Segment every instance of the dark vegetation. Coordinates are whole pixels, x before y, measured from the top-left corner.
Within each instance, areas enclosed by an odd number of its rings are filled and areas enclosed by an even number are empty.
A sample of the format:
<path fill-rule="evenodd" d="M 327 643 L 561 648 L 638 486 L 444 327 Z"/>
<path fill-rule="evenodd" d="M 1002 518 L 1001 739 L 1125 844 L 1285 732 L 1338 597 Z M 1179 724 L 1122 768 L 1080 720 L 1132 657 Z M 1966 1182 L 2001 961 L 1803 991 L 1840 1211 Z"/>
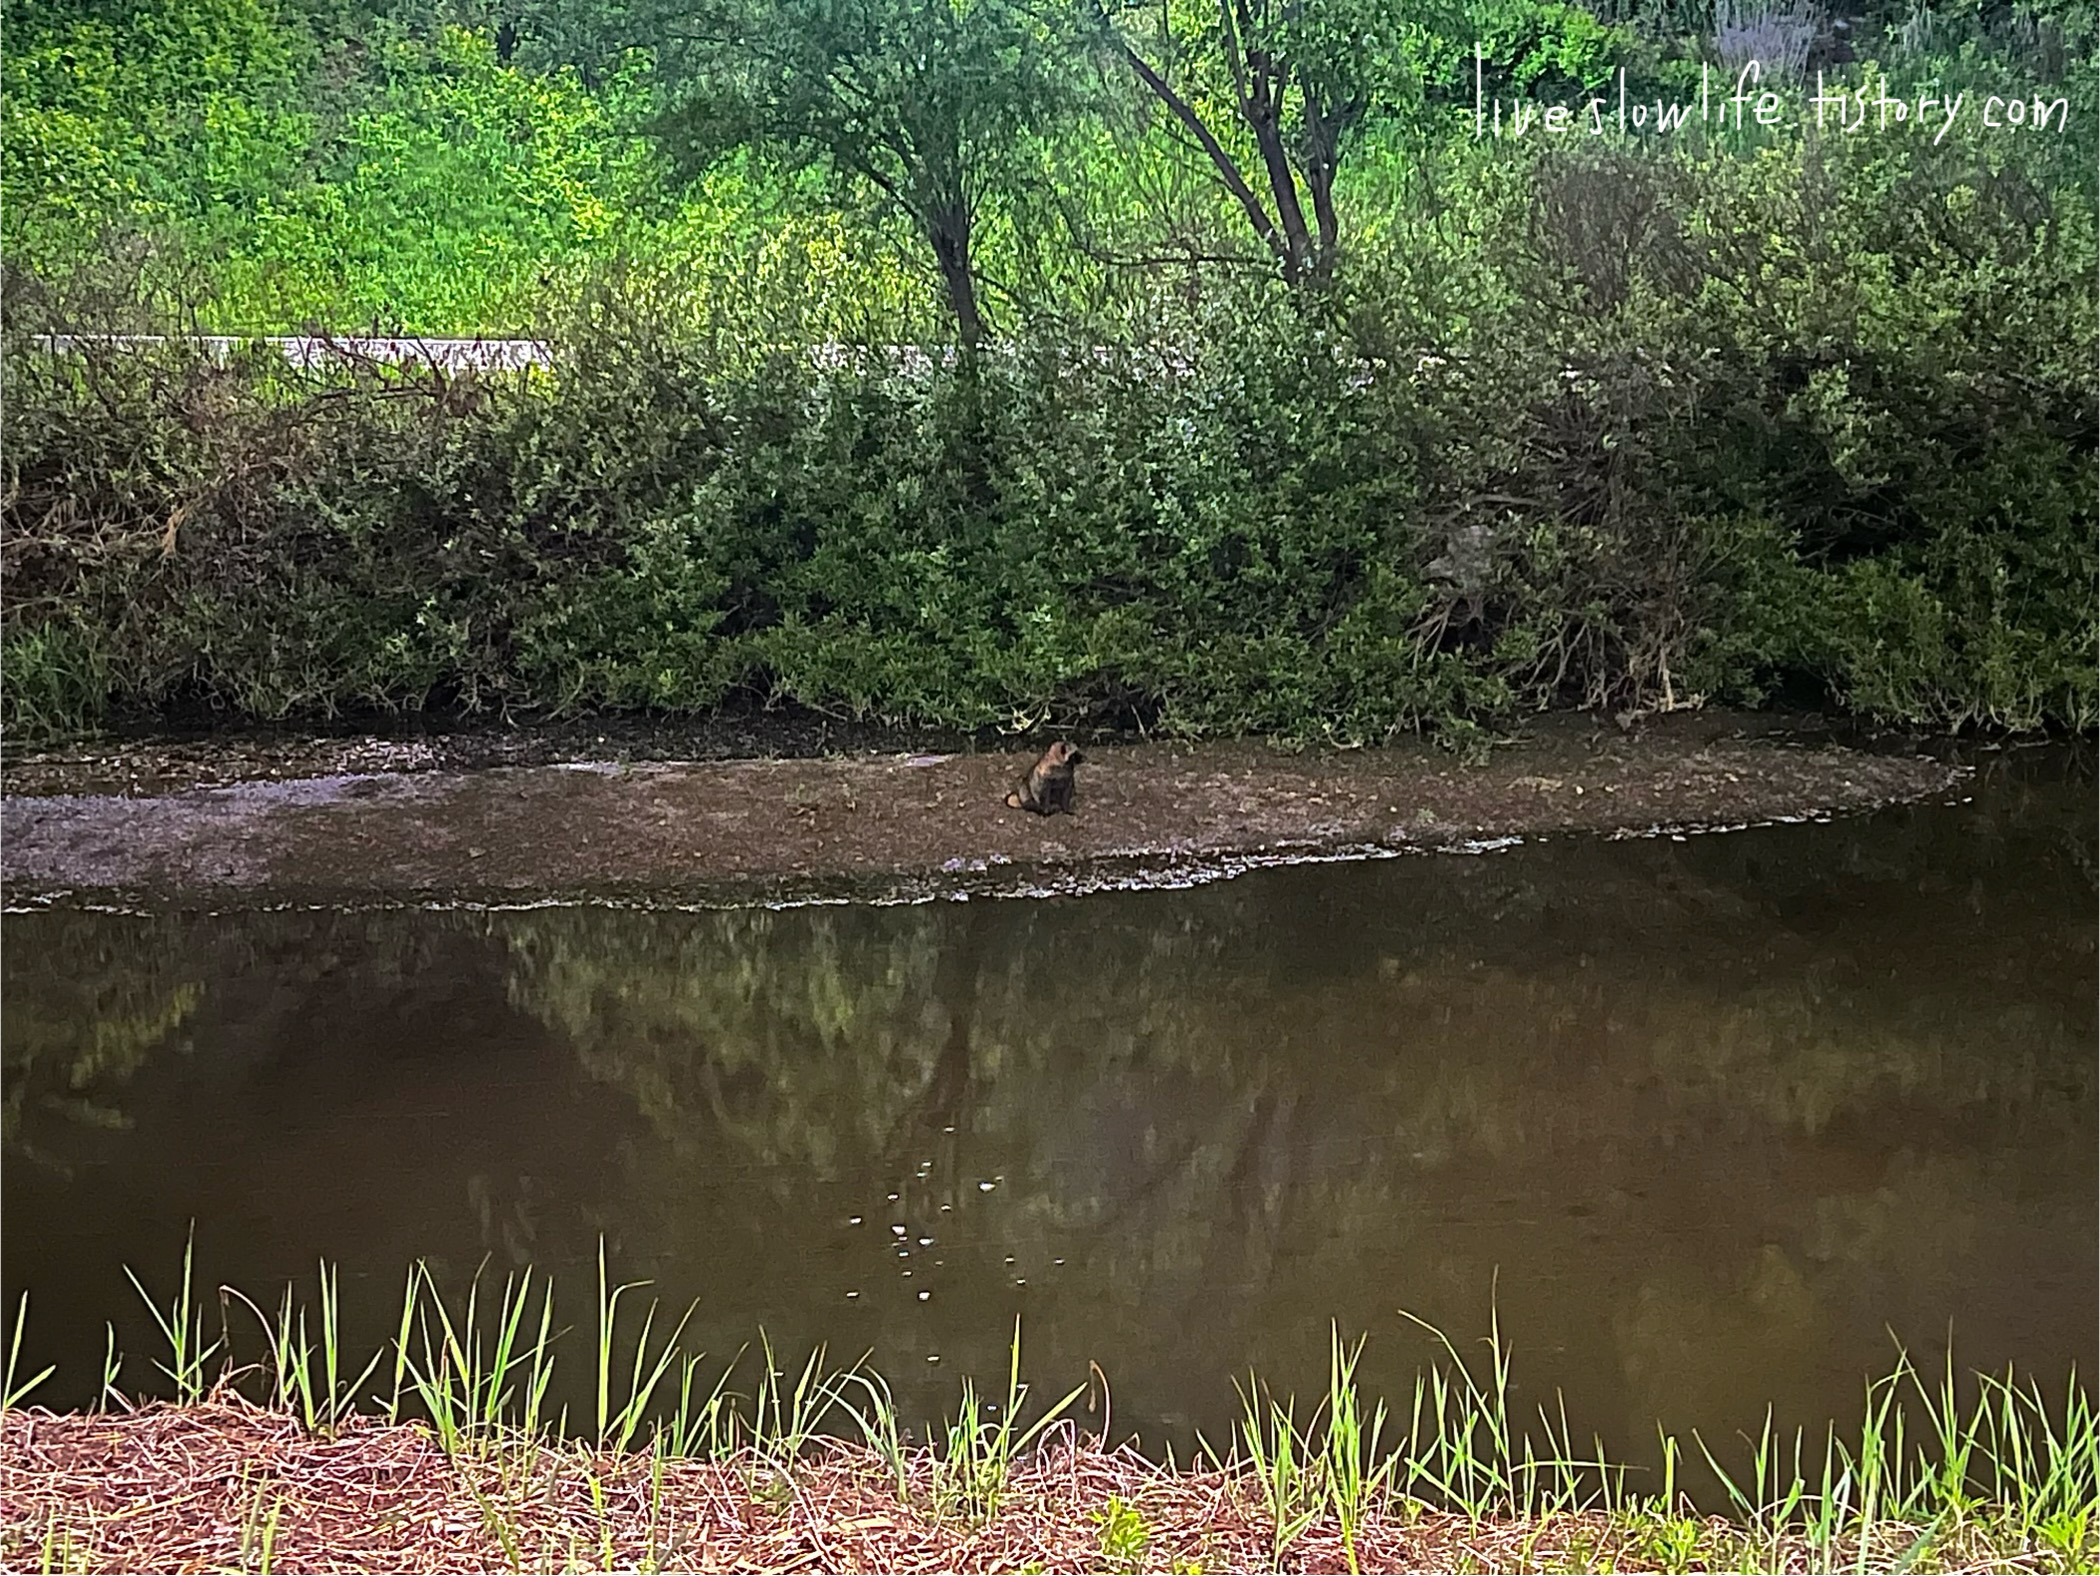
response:
<path fill-rule="evenodd" d="M 1056 12 L 941 0 L 602 8 L 577 0 L 450 7 L 252 0 L 31 1 L 11 12 L 6 88 L 5 727 L 17 739 L 143 716 L 275 720 L 399 710 L 508 715 L 783 702 L 836 715 L 967 729 L 1094 728 L 1372 742 L 1420 726 L 1460 739 L 1530 708 L 1799 700 L 1932 727 L 2082 728 L 2095 721 L 2093 19 L 2081 5 L 1850 14 L 1795 40 L 1806 67 L 1904 90 L 2065 96 L 2069 130 L 1815 133 L 1797 83 L 1774 130 L 1474 142 L 1471 42 L 1485 43 L 1487 92 L 1575 103 L 1626 64 L 1630 94 L 1697 97 L 1700 64 L 1742 50 L 1741 18 L 1498 0 L 1448 15 L 1359 0 Z M 534 332 L 556 347 L 551 368 L 476 377 L 339 358 L 305 371 L 260 345 L 220 359 L 185 344 L 44 353 L 31 336 L 84 330 L 269 332 L 364 323 L 415 332 Z"/>

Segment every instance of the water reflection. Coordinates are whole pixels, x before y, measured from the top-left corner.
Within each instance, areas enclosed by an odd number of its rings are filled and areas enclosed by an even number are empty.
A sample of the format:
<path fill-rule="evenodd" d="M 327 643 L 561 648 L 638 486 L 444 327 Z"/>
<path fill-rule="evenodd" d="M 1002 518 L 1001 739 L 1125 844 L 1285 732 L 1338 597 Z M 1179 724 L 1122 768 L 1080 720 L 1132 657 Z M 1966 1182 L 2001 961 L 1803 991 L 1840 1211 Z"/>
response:
<path fill-rule="evenodd" d="M 62 1167 L 61 1154 L 30 1139 L 29 1128 L 58 1137 L 69 1126 L 115 1130 L 129 1126 L 120 1094 L 147 1058 L 163 1046 L 186 1050 L 189 1042 L 180 1034 L 202 997 L 200 981 L 184 977 L 184 957 L 175 928 L 160 923 L 114 929 L 99 917 L 63 913 L 41 921 L 38 944 L 9 949 L 3 961 L 5 1016 L 0 1022 L 0 1067 L 6 1092 L 0 1098 L 0 1139 L 10 1156 Z"/>
<path fill-rule="evenodd" d="M 1888 1362 L 1888 1331 L 1930 1350 L 1951 1323 L 1965 1363 L 2092 1367 L 2095 1312 L 2094 834 L 2091 783 L 2060 757 L 1999 773 L 1972 804 L 1674 842 L 1555 841 L 1501 856 L 1280 870 L 1201 890 L 1052 901 L 682 914 L 558 909 L 506 915 L 10 916 L 4 955 L 9 1287 L 34 1293 L 26 1356 L 61 1362 L 61 1401 L 91 1397 L 107 1316 L 135 1352 L 149 1345 L 120 1264 L 166 1273 L 194 1216 L 202 1276 L 264 1294 L 323 1255 L 344 1263 L 351 1310 L 372 1342 L 389 1335 L 406 1259 L 424 1253 L 457 1284 L 481 1260 L 555 1269 L 569 1322 L 585 1323 L 599 1236 L 618 1270 L 699 1305 L 698 1341 L 726 1356 L 764 1326 L 780 1346 L 873 1351 L 918 1416 L 947 1406 L 959 1371 L 997 1372 L 1014 1316 L 1025 1315 L 1030 1369 L 1068 1385 L 1097 1360 L 1115 1381 L 1117 1419 L 1147 1431 L 1221 1427 L 1249 1363 L 1286 1385 L 1317 1385 L 1329 1319 L 1373 1333 L 1365 1377 L 1400 1393 L 1425 1353 L 1395 1308 L 1476 1334 L 1494 1294 L 1530 1401 L 1564 1387 L 1576 1424 L 1637 1455 L 1656 1423 L 1713 1429 L 1854 1410 L 1861 1377 Z"/>

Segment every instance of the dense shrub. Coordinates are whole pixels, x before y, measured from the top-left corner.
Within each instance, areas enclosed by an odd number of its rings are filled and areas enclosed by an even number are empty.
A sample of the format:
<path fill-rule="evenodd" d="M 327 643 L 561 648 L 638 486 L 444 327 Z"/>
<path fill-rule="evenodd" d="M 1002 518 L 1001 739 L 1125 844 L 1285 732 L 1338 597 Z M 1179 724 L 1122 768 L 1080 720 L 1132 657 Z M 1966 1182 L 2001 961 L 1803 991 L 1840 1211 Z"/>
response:
<path fill-rule="evenodd" d="M 1468 36 L 1418 18 L 1399 41 L 1424 83 L 1352 130 L 1334 283 L 1294 291 L 1250 268 L 1245 220 L 1144 116 L 1074 105 L 1066 147 L 1009 151 L 1042 169 L 986 204 L 979 233 L 1002 338 L 976 360 L 882 348 L 938 333 L 938 307 L 883 225 L 813 177 L 767 182 L 735 160 L 676 190 L 645 140 L 650 67 L 591 6 L 547 4 L 508 42 L 403 0 L 35 0 L 20 8 L 4 68 L 5 378 L 0 702 L 10 734 L 50 734 L 123 714 L 293 718 L 372 710 L 710 709 L 737 695 L 972 729 L 1040 722 L 1367 741 L 1405 727 L 1492 724 L 1528 707 L 1811 699 L 1926 726 L 2089 727 L 2095 719 L 2095 213 L 2084 131 L 2096 113 L 2090 6 L 1971 7 L 1818 34 L 1811 59 L 1975 93 L 2060 80 L 2073 135 L 1803 134 L 1474 143 Z M 1562 97 L 1599 88 L 1623 64 L 1640 93 L 1690 91 L 1715 16 L 1689 0 L 1481 0 L 1474 22 L 1489 90 Z M 342 362 L 303 372 L 262 348 L 221 363 L 178 346 L 46 355 L 40 330 L 294 327 L 305 315 L 443 330 L 542 327 L 562 349 L 551 371 L 481 380 Z M 562 63 L 570 34 L 599 40 L 601 57 Z"/>
<path fill-rule="evenodd" d="M 222 366 L 183 348 L 9 355 L 5 635 L 10 729 L 69 728 L 115 711 L 198 704 L 257 719 L 368 709 L 712 708 L 736 691 L 863 715 L 974 728 L 1041 722 L 1371 741 L 1403 728 L 1491 722 L 1524 707 L 1824 696 L 1869 715 L 1936 725 L 2089 726 L 2094 718 L 2092 307 L 2072 284 L 2093 269 L 2092 216 L 1987 167 L 1837 147 L 1739 161 L 1558 154 L 1480 181 L 1474 230 L 1363 270 L 1347 298 L 1309 301 L 1275 287 L 1208 295 L 1139 338 L 1012 342 L 973 360 L 888 349 L 825 358 L 711 339 L 603 293 L 563 327 L 557 368 L 487 381 L 365 366 L 297 373 L 264 348 Z M 1463 329 L 1433 334 L 1423 302 L 1456 277 L 1472 301 Z M 1898 181 L 1909 224 L 1885 217 Z"/>

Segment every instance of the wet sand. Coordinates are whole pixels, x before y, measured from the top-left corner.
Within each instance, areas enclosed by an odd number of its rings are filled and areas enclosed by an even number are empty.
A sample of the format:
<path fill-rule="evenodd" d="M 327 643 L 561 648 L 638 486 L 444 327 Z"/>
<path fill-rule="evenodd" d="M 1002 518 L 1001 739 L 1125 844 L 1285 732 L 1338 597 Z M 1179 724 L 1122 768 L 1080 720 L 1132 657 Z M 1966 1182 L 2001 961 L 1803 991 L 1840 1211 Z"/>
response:
<path fill-rule="evenodd" d="M 536 765 L 449 767 L 439 747 L 369 739 L 143 747 L 14 761 L 0 826 L 0 871 L 10 903 L 128 900 L 145 902 L 663 900 L 709 903 L 1067 890 L 1190 882 L 1268 863 L 1475 847 L 1557 833 L 1646 833 L 1838 814 L 1957 792 L 1967 769 L 1896 748 L 1854 748 L 1804 737 L 1766 718 L 1706 712 L 1661 719 L 1636 739 L 1598 733 L 1585 717 L 1541 718 L 1479 765 L 1422 742 L 1388 749 L 1290 754 L 1259 743 L 1087 745 L 1075 815 L 1041 818 L 1001 803 L 1034 752 L 882 754 L 734 760 L 540 760 Z"/>

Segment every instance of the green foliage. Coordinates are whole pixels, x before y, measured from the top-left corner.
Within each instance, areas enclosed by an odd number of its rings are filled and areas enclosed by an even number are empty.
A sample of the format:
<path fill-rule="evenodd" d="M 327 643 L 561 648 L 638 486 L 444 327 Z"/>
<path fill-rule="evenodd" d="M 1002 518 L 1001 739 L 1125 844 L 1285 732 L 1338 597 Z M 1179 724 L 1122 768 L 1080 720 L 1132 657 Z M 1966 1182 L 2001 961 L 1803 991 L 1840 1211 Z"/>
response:
<path fill-rule="evenodd" d="M 1898 252 L 1907 287 L 1842 301 L 1835 255 L 1866 241 L 1815 233 L 1785 255 L 1751 249 L 1755 219 L 1831 180 L 1871 183 L 1881 166 L 1836 171 L 1807 156 L 1791 165 L 1676 170 L 1682 208 L 1609 255 L 1578 217 L 1606 202 L 1653 215 L 1641 168 L 1550 158 L 1484 194 L 1483 230 L 1523 224 L 1534 246 L 1485 272 L 1465 353 L 1425 358 L 1406 351 L 1416 287 L 1404 268 L 1363 282 L 1340 328 L 1260 289 L 1161 321 L 1166 344 L 1044 339 L 966 363 L 871 351 L 833 366 L 680 336 L 614 294 L 563 330 L 569 354 L 549 372 L 479 381 L 373 369 L 295 373 L 261 350 L 224 367 L 176 348 L 15 359 L 11 451 L 10 723 L 49 731 L 124 706 L 195 702 L 263 718 L 373 707 L 714 707 L 739 686 L 858 715 L 986 729 L 1023 717 L 1200 734 L 1262 732 L 1354 742 L 1553 704 L 1674 705 L 1700 695 L 1754 701 L 1782 682 L 1816 686 L 1871 714 L 1942 725 L 2085 725 L 2092 717 L 2091 442 L 2076 430 L 2082 375 L 2061 347 L 2092 335 L 2051 284 L 2091 255 L 2090 230 L 2064 224 L 2038 256 L 2030 231 L 2006 228 L 1997 298 L 2033 309 L 1946 324 L 1946 294 Z M 1578 304 L 1545 340 L 1531 303 L 1550 291 Z M 1716 284 L 1733 276 L 1779 310 L 1750 314 Z M 1740 242 L 1755 273 L 1729 276 L 1719 261 Z"/>
<path fill-rule="evenodd" d="M 32 737 L 46 737 L 93 725 L 102 718 L 108 699 L 108 682 L 102 670 L 103 654 L 92 636 L 60 617 L 32 627 L 10 629 L 0 641 L 0 669 L 5 671 L 9 725 Z"/>
<path fill-rule="evenodd" d="M 171 347 L 57 360 L 8 344 L 6 723 L 34 736 L 190 706 L 256 719 L 375 709 L 713 708 L 741 691 L 853 714 L 984 729 L 1026 722 L 1366 741 L 1424 725 L 1469 738 L 1525 707 L 1827 697 L 1865 714 L 1927 725 L 2089 726 L 2094 719 L 2093 199 L 2064 138 L 1896 135 L 1520 147 L 1475 144 L 1455 123 L 1477 37 L 1493 89 L 1553 96 L 1697 72 L 1680 32 L 1552 0 L 1485 0 L 1463 16 L 1334 5 L 1089 13 L 1099 79 L 1079 92 L 1079 39 L 1003 3 L 682 7 L 676 32 L 623 5 L 539 0 L 503 17 L 400 0 L 132 0 L 120 10 L 40 0 L 11 12 L 1 173 L 11 331 L 378 322 L 420 330 L 533 329 L 564 347 L 550 372 L 481 380 L 347 366 L 296 372 L 260 350 L 219 363 Z M 2080 126 L 2094 114 L 2090 16 L 2061 6 L 2013 24 L 1979 8 L 1856 36 L 1898 83 L 2059 83 Z M 962 363 L 906 347 L 983 317 L 1012 332 Z M 1303 229 L 1246 271 L 1248 218 L 1285 230 Z"/>
<path fill-rule="evenodd" d="M 1480 89 L 1485 96 L 1520 94 L 1552 101 L 1567 101 L 1605 87 L 1622 64 L 1645 80 L 1654 65 L 1653 53 L 1630 28 L 1610 25 L 1592 9 L 1558 0 L 1484 0 L 1470 7 L 1466 27 L 1410 27 L 1407 50 L 1436 103 L 1462 104 L 1470 116 L 1475 90 L 1475 48 L 1479 49 Z"/>
<path fill-rule="evenodd" d="M 1100 1542 L 1101 1567 L 1108 1572 L 1133 1572 L 1141 1569 L 1152 1540 L 1151 1530 L 1141 1512 L 1119 1496 L 1110 1495 L 1102 1509 L 1093 1515 L 1101 1529 Z"/>
<path fill-rule="evenodd" d="M 158 253 L 174 248 L 208 264 L 209 291 L 193 304 L 207 326 L 258 330 L 318 320 L 346 326 L 375 320 L 415 332 L 507 328 L 526 322 L 546 272 L 605 247 L 623 224 L 669 206 L 652 155 L 630 128 L 642 106 L 644 61 L 633 59 L 594 93 L 572 72 L 531 74 L 500 64 L 487 36 L 444 26 L 418 37 L 388 30 L 330 49 L 271 0 L 136 0 L 115 17 L 72 3 L 21 8 L 10 20 L 0 192 L 6 203 L 9 269 L 35 277 L 62 278 L 117 236 L 140 236 Z"/>
<path fill-rule="evenodd" d="M 202 238 L 243 226 L 269 194 L 301 185 L 300 162 L 314 130 L 299 91 L 312 62 L 310 44 L 268 0 L 140 0 L 110 8 L 47 0 L 10 8 L 8 48 L 0 74 L 0 193 L 9 211 L 7 251 L 10 268 L 58 273 L 113 225 L 180 229 Z"/>
<path fill-rule="evenodd" d="M 603 249 L 630 218 L 646 218 L 667 206 L 653 158 L 628 126 L 644 104 L 643 63 L 634 59 L 596 93 L 586 92 L 574 73 L 532 74 L 502 66 L 486 36 L 446 27 L 425 40 L 382 39 L 362 68 L 368 77 L 346 102 L 311 183 L 266 194 L 268 207 L 241 235 L 221 274 L 226 301 L 250 323 L 375 321 L 425 333 L 465 325 L 498 331 L 528 324 L 548 275 Z"/>
<path fill-rule="evenodd" d="M 1066 97 L 1050 37 L 1034 14 L 1005 0 L 895 0 L 846 4 L 831 0 L 713 0 L 675 7 L 674 45 L 666 52 L 666 72 L 676 104 L 660 125 L 670 145 L 690 168 L 708 168 L 730 149 L 756 149 L 789 170 L 815 169 L 841 179 L 907 220 L 931 254 L 962 341 L 974 345 L 985 333 L 974 246 L 981 211 L 1024 178 L 1021 150 L 1060 119 Z"/>
<path fill-rule="evenodd" d="M 1454 13 L 1440 5 L 1406 16 L 1377 0 L 1312 0 L 1308 3 L 1237 0 L 1217 8 L 1143 5 L 1127 0 L 1080 0 L 1077 10 L 1098 51 L 1126 76 L 1207 166 L 1217 190 L 1253 229 L 1271 265 L 1287 283 L 1323 285 L 1332 279 L 1342 257 L 1343 233 L 1337 181 L 1344 162 L 1373 125 L 1413 107 L 1420 91 L 1416 73 L 1426 40 L 1431 55 L 1451 53 Z"/>

